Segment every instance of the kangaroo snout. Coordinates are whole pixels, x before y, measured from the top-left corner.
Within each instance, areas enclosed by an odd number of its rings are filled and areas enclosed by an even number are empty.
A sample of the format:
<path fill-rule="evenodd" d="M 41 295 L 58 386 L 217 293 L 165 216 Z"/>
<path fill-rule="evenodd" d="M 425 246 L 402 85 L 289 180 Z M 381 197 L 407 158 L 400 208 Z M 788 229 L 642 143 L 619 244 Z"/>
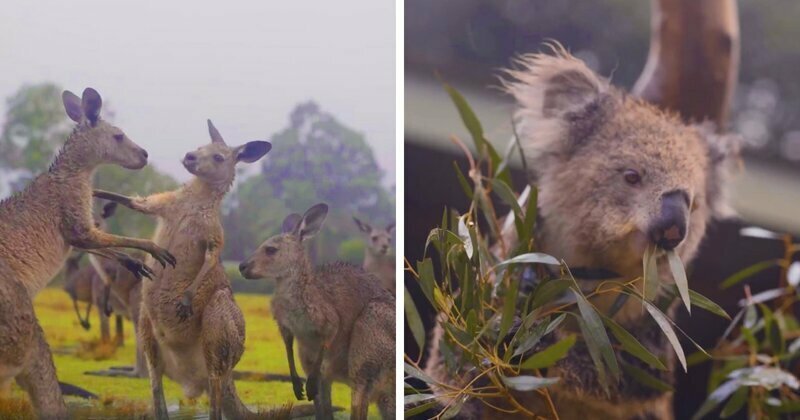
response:
<path fill-rule="evenodd" d="M 253 263 L 249 260 L 247 260 L 242 262 L 239 265 L 239 270 L 243 277 L 247 279 L 254 279 L 250 270 Z"/>
<path fill-rule="evenodd" d="M 650 228 L 648 233 L 650 240 L 660 248 L 667 250 L 671 250 L 675 248 L 685 239 L 688 221 L 689 211 L 689 199 L 688 195 L 685 191 L 677 190 L 663 194 L 661 198 L 661 211 L 659 216 L 653 223 Z"/>

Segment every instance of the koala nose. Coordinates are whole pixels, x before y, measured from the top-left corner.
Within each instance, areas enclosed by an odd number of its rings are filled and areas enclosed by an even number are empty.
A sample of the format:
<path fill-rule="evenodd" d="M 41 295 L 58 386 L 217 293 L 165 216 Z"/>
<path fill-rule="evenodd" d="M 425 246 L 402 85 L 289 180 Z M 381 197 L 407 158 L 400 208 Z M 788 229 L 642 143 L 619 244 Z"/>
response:
<path fill-rule="evenodd" d="M 189 162 L 195 161 L 196 160 L 196 156 L 192 153 L 187 153 L 184 159 Z"/>
<path fill-rule="evenodd" d="M 675 248 L 685 239 L 689 209 L 689 200 L 687 192 L 679 190 L 667 192 L 661 196 L 661 211 L 658 219 L 654 221 L 649 231 L 650 240 L 659 247 L 665 250 L 671 250 Z"/>

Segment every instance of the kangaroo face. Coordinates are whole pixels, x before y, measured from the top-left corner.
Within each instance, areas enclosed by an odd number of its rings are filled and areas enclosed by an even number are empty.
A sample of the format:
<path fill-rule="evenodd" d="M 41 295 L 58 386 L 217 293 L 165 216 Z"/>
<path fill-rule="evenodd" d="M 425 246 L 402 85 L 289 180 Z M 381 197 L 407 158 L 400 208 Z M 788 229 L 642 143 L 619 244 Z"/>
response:
<path fill-rule="evenodd" d="M 391 224 L 384 229 L 374 228 L 370 225 L 354 217 L 354 221 L 359 228 L 367 237 L 367 251 L 373 255 L 380 256 L 388 255 L 391 247 L 392 239 L 392 235 L 394 231 L 394 223 Z"/>
<path fill-rule="evenodd" d="M 143 168 L 147 163 L 148 153 L 134 142 L 120 129 L 100 118 L 100 113 L 102 106 L 102 99 L 97 91 L 91 88 L 85 89 L 81 98 L 69 91 L 65 91 L 61 96 L 68 116 L 78 124 L 78 131 L 82 134 L 75 137 L 75 141 L 83 144 L 79 144 L 86 153 L 95 156 L 99 163 L 110 163 L 119 165 L 125 168 L 135 170 Z"/>
<path fill-rule="evenodd" d="M 281 233 L 266 240 L 250 257 L 240 264 L 239 268 L 242 275 L 247 279 L 268 278 L 277 280 L 288 276 L 293 272 L 302 268 L 307 264 L 307 257 L 303 242 L 312 237 L 320 230 L 328 211 L 328 205 L 321 203 L 310 207 L 302 217 L 295 213 L 288 215 L 283 221 Z"/>
<path fill-rule="evenodd" d="M 186 154 L 182 161 L 185 168 L 194 175 L 211 184 L 218 185 L 227 185 L 233 182 L 235 175 L 235 167 L 237 163 L 242 162 L 252 163 L 258 160 L 266 154 L 271 148 L 271 143 L 264 141 L 252 141 L 238 147 L 229 147 L 224 141 L 212 122 L 209 119 L 208 124 L 212 142 Z"/>

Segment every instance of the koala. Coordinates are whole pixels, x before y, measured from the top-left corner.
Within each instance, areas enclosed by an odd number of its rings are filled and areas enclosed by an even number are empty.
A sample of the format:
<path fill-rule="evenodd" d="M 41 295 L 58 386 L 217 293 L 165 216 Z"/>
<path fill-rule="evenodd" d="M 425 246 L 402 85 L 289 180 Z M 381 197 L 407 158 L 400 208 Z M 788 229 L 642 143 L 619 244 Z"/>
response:
<path fill-rule="evenodd" d="M 539 250 L 563 260 L 578 273 L 607 272 L 624 281 L 642 276 L 642 254 L 651 246 L 677 253 L 685 264 L 694 258 L 710 220 L 731 215 L 725 201 L 725 182 L 739 165 L 739 142 L 736 136 L 716 134 L 709 124 L 687 125 L 677 115 L 664 111 L 613 86 L 556 43 L 549 54 L 529 54 L 517 59 L 515 68 L 506 71 L 503 88 L 516 102 L 514 122 L 532 182 L 539 188 L 536 237 Z M 583 342 L 579 340 L 566 357 L 547 371 L 547 376 L 559 376 L 562 380 L 549 390 L 560 418 L 672 419 L 671 394 L 647 388 L 625 375 L 605 393 L 598 380 L 592 360 Z M 620 351 L 616 357 L 670 383 L 675 354 L 661 331 L 636 299 L 629 299 L 613 316 L 654 354 L 667 362 L 668 372 L 659 371 Z M 460 384 L 464 378 L 448 378 L 438 353 L 439 326 L 434 331 L 427 372 L 443 382 Z M 517 400 L 534 413 L 549 416 L 550 409 L 537 392 L 514 392 Z M 463 409 L 462 417 L 496 417 L 489 407 L 478 403 Z M 578 327 L 566 322 L 540 344 L 545 347 Z M 591 300 L 601 312 L 608 311 L 617 297 L 610 293 Z M 659 260 L 660 282 L 672 284 L 673 280 L 664 257 Z M 599 282 L 574 274 L 579 283 L 591 290 Z M 677 301 L 672 303 L 667 313 L 674 313 Z"/>

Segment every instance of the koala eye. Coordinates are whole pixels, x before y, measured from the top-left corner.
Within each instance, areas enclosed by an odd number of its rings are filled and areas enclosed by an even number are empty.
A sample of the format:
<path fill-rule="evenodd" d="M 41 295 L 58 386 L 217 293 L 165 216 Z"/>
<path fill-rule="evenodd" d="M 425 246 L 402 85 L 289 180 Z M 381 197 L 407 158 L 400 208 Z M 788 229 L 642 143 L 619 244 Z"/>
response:
<path fill-rule="evenodd" d="M 117 142 L 122 142 L 124 139 L 124 135 L 122 134 L 114 134 L 113 137 Z"/>
<path fill-rule="evenodd" d="M 631 185 L 635 185 L 640 183 L 641 181 L 641 177 L 639 173 L 635 170 L 631 169 L 628 169 L 624 171 L 623 175 L 626 182 Z"/>
<path fill-rule="evenodd" d="M 265 254 L 270 256 L 276 254 L 278 250 L 278 248 L 270 246 L 266 246 L 268 247 L 265 247 Z"/>

